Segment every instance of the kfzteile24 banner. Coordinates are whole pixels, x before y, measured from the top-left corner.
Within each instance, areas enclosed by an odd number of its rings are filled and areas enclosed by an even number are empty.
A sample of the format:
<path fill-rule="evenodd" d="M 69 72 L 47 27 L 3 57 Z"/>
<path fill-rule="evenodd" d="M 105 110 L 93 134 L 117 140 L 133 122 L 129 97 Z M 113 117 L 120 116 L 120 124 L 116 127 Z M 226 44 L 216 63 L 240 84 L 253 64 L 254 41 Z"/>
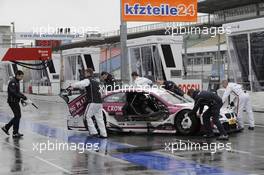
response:
<path fill-rule="evenodd" d="M 197 21 L 197 0 L 122 0 L 122 16 L 124 21 L 145 21 L 166 22 L 193 22 Z"/>

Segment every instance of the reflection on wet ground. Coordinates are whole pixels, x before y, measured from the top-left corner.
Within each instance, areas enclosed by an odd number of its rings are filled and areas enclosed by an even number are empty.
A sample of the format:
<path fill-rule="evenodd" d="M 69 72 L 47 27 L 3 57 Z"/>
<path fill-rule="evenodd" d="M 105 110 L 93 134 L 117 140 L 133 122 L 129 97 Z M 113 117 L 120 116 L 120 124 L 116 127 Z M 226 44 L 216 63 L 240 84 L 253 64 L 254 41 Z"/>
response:
<path fill-rule="evenodd" d="M 102 139 L 90 137 L 87 133 L 82 132 L 67 131 L 65 119 L 67 114 L 67 108 L 62 104 L 52 104 L 45 102 L 38 102 L 39 112 L 32 108 L 23 109 L 23 116 L 21 124 L 21 130 L 26 136 L 22 139 L 15 139 L 7 137 L 2 133 L 0 135 L 0 174 L 100 174 L 174 174 L 178 175 L 193 174 L 235 174 L 264 174 L 263 169 L 264 159 L 263 136 L 264 128 L 257 128 L 252 132 L 246 130 L 242 133 L 237 133 L 232 135 L 229 142 L 233 151 L 221 151 L 213 154 L 209 151 L 176 151 L 172 152 L 165 149 L 168 143 L 190 142 L 199 143 L 213 143 L 217 141 L 213 140 L 204 140 L 198 137 L 185 137 L 170 135 L 157 135 L 113 134 L 107 139 Z M 59 149 L 44 150 L 41 152 L 33 146 L 40 143 L 53 144 L 65 143 L 79 145 L 85 145 L 89 144 L 90 147 L 81 154 L 82 149 L 74 150 Z M 1 125 L 6 122 L 11 114 L 7 106 L 3 104 L 0 108 L 0 119 Z"/>

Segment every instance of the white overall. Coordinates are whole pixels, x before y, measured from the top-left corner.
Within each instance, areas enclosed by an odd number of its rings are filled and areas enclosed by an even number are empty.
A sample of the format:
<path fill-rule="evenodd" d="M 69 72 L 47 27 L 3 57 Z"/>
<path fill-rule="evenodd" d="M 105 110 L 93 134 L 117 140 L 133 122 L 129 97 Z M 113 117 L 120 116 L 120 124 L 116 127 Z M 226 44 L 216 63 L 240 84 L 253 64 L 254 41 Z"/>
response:
<path fill-rule="evenodd" d="M 235 94 L 236 98 L 238 99 L 237 102 L 237 119 L 240 127 L 242 128 L 244 127 L 243 112 L 243 111 L 245 108 L 248 115 L 248 120 L 250 127 L 254 127 L 254 118 L 251 101 L 248 93 L 244 92 L 241 85 L 234 83 L 228 83 L 228 86 L 227 86 L 223 96 L 222 99 L 224 104 L 231 93 Z"/>

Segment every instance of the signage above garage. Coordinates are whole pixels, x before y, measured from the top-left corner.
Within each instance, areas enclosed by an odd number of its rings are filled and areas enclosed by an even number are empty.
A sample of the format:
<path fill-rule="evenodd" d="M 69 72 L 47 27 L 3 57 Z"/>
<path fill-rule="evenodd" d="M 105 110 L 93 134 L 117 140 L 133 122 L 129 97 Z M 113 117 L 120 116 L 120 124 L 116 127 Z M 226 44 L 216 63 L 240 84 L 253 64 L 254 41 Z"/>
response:
<path fill-rule="evenodd" d="M 122 8 L 123 8 L 122 12 L 123 20 L 126 21 L 142 21 L 171 22 L 193 22 L 197 21 L 197 0 L 151 0 L 153 1 L 147 0 L 122 0 Z"/>

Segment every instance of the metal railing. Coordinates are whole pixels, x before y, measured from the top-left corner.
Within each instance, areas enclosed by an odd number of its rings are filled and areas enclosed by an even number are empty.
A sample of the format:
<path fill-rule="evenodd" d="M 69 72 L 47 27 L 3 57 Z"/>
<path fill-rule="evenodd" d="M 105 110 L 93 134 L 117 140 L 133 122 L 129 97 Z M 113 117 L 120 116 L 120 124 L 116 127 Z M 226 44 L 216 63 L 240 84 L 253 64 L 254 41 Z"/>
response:
<path fill-rule="evenodd" d="M 128 28 L 127 31 L 128 34 L 133 34 L 151 31 L 159 30 L 164 29 L 168 27 L 175 27 L 173 28 L 180 27 L 201 26 L 201 25 L 212 24 L 214 25 L 219 24 L 230 22 L 240 21 L 242 19 L 249 19 L 254 18 L 258 16 L 257 12 L 255 12 L 256 10 L 251 11 L 246 7 L 240 7 L 236 8 L 224 10 L 223 11 L 223 15 L 221 15 L 221 13 L 210 14 L 199 16 L 197 17 L 197 21 L 195 22 L 168 22 L 156 23 L 139 26 Z M 117 30 L 108 32 L 102 34 L 102 36 L 107 37 L 112 37 L 119 36 L 120 34 L 120 30 Z M 256 6 L 252 5 L 250 6 L 254 7 Z M 260 11 L 264 13 L 264 10 Z M 260 15 L 264 17 L 264 14 Z"/>
<path fill-rule="evenodd" d="M 170 22 L 156 23 L 139 26 L 128 28 L 127 31 L 128 34 L 132 34 L 145 32 L 159 30 L 165 29 L 168 27 L 184 27 L 201 25 L 210 23 L 209 22 L 209 21 L 214 21 L 214 17 L 211 15 L 205 15 L 201 16 L 198 16 L 198 18 L 196 22 Z M 102 36 L 106 37 L 110 37 L 119 36 L 120 34 L 120 30 L 117 30 L 108 32 L 102 34 Z M 209 19 L 210 17 L 210 20 Z"/>

